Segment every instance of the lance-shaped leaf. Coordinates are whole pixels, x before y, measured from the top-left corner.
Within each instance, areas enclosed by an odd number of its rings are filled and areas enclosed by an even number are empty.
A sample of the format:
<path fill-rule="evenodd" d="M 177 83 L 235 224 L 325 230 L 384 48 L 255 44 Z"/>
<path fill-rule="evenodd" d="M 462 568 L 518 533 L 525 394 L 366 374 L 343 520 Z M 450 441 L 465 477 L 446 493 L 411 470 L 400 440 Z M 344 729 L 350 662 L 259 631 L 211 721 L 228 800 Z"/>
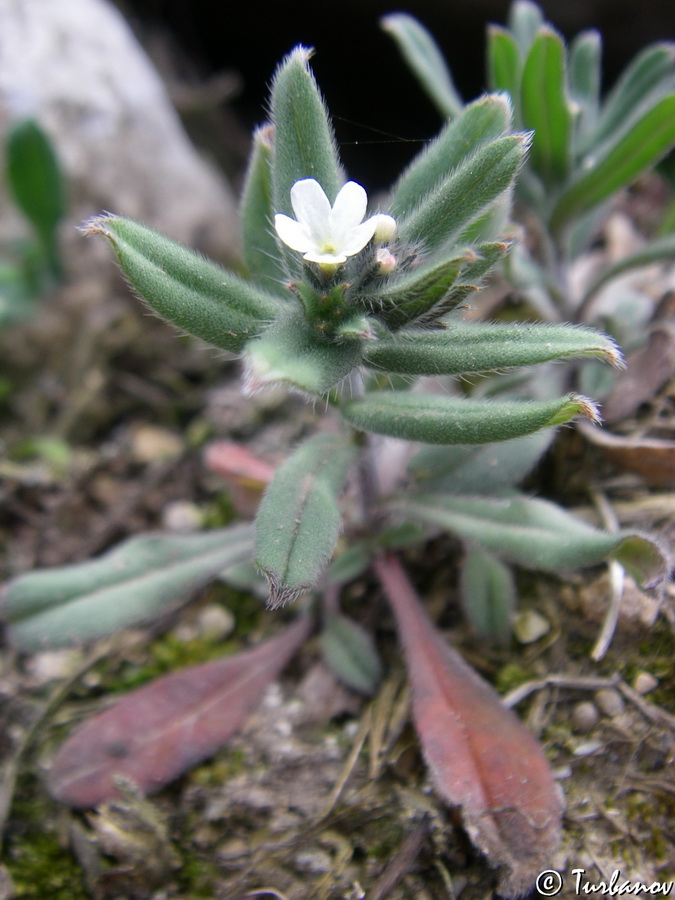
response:
<path fill-rule="evenodd" d="M 512 623 L 516 605 L 516 588 L 512 571 L 494 555 L 474 546 L 467 550 L 460 569 L 460 592 L 464 613 L 478 636 L 492 642 L 503 644 L 507 643 L 511 635 Z"/>
<path fill-rule="evenodd" d="M 675 43 L 657 43 L 647 47 L 636 56 L 624 71 L 604 102 L 596 131 L 590 137 L 596 146 L 617 133 L 621 132 L 636 114 L 645 113 L 645 105 L 652 105 L 660 92 L 673 89 L 670 79 L 675 71 Z"/>
<path fill-rule="evenodd" d="M 509 99 L 504 95 L 488 95 L 471 104 L 455 119 L 449 123 L 436 139 L 431 142 L 425 150 L 417 156 L 403 174 L 393 192 L 390 209 L 391 214 L 397 219 L 409 214 L 447 177 L 448 173 L 474 154 L 481 145 L 497 138 L 509 131 L 511 122 L 511 107 Z"/>
<path fill-rule="evenodd" d="M 191 535 L 145 535 L 127 540 L 98 559 L 66 566 L 39 570 L 19 576 L 7 584 L 0 608 L 1 617 L 9 624 L 9 638 L 13 645 L 25 651 L 63 646 L 104 637 L 121 628 L 152 620 L 183 602 L 189 595 L 215 577 L 224 568 L 251 556 L 254 536 L 252 526 L 244 525 Z"/>
<path fill-rule="evenodd" d="M 351 424 L 360 429 L 397 438 L 434 444 L 478 444 L 506 440 L 567 422 L 581 414 L 595 420 L 598 413 L 587 398 L 572 394 L 552 401 L 497 402 L 396 391 L 367 394 L 360 398 L 346 402 L 341 408 L 342 414 Z"/>
<path fill-rule="evenodd" d="M 488 72 L 488 80 L 492 90 L 507 92 L 518 110 L 520 100 L 520 85 L 522 65 L 522 60 L 518 46 L 514 38 L 506 29 L 491 25 L 488 29 L 488 45 L 487 50 Z"/>
<path fill-rule="evenodd" d="M 100 234 L 109 239 L 117 255 L 120 266 L 131 285 L 156 313 L 179 328 L 220 348 L 237 352 L 287 308 L 287 304 L 267 291 L 250 283 L 153 230 L 129 219 L 115 216 L 100 216 L 89 221 L 84 228 L 85 234 Z"/>
<path fill-rule="evenodd" d="M 369 696 L 373 694 L 382 675 L 382 666 L 373 640 L 369 633 L 353 620 L 339 613 L 335 613 L 328 616 L 320 638 L 322 655 L 326 663 L 336 677 L 349 687 L 358 692 Z"/>
<path fill-rule="evenodd" d="M 601 60 L 602 44 L 600 34 L 594 30 L 588 30 L 578 35 L 570 45 L 568 75 L 570 95 L 577 106 L 574 128 L 577 145 L 579 139 L 591 132 L 597 124 L 600 102 L 601 80 Z"/>
<path fill-rule="evenodd" d="M 60 263 L 56 242 L 56 228 L 65 211 L 65 188 L 62 173 L 53 147 L 47 135 L 35 120 L 25 119 L 13 125 L 7 136 L 6 149 L 6 162 L 7 180 L 14 199 L 35 230 L 43 245 L 54 274 L 60 275 Z"/>
<path fill-rule="evenodd" d="M 450 118 L 460 115 L 463 107 L 463 102 L 455 86 L 443 56 L 434 40 L 427 29 L 411 16 L 401 12 L 384 17 L 381 21 L 382 28 L 394 38 L 403 57 L 433 101 L 443 117 Z"/>
<path fill-rule="evenodd" d="M 645 589 L 658 585 L 669 573 L 669 559 L 657 540 L 634 531 L 607 532 L 596 529 L 549 502 L 520 496 L 501 498 L 437 495 L 420 495 L 409 501 L 401 501 L 396 505 L 408 518 L 442 527 L 476 543 L 503 558 L 527 568 L 555 571 L 595 565 L 607 559 L 617 559 Z"/>
<path fill-rule="evenodd" d="M 436 190 L 408 216 L 399 221 L 399 233 L 402 240 L 421 244 L 429 250 L 433 250 L 458 238 L 467 226 L 511 186 L 522 163 L 530 141 L 530 135 L 520 134 L 500 138 L 483 145 L 468 159 L 439 183 Z"/>
<path fill-rule="evenodd" d="M 117 798 L 116 778 L 121 776 L 129 780 L 145 794 L 151 794 L 212 755 L 238 730 L 258 703 L 265 688 L 280 672 L 306 639 L 311 624 L 308 617 L 303 617 L 281 634 L 252 649 L 226 658 L 174 672 L 128 694 L 104 712 L 91 718 L 68 738 L 54 757 L 48 773 L 48 789 L 57 800 L 77 808 L 87 808 Z"/>
<path fill-rule="evenodd" d="M 274 227 L 271 175 L 271 163 L 273 151 L 274 127 L 267 125 L 254 132 L 252 149 L 242 195 L 240 215 L 242 230 L 244 259 L 252 279 L 271 291 L 288 293 L 282 285 L 286 277 Z"/>
<path fill-rule="evenodd" d="M 512 324 L 493 324 L 466 322 L 449 322 L 443 330 L 408 329 L 399 331 L 395 336 L 381 338 L 366 345 L 364 353 L 364 362 L 373 367 L 396 373 L 424 375 L 457 374 L 533 365 L 557 359 L 581 357 L 602 358 L 617 365 L 622 359 L 614 341 L 590 329 L 562 325 Z"/>
<path fill-rule="evenodd" d="M 279 383 L 313 394 L 325 394 L 360 363 L 361 346 L 359 341 L 352 339 L 329 341 L 320 337 L 308 324 L 301 310 L 297 308 L 282 318 L 259 338 L 248 345 L 243 356 L 245 369 L 245 389 L 250 393 L 269 385 Z"/>
<path fill-rule="evenodd" d="M 566 96 L 565 46 L 561 37 L 549 28 L 543 27 L 531 47 L 523 68 L 521 91 L 521 107 L 524 127 L 534 131 L 530 155 L 530 164 L 547 184 L 560 183 L 565 177 L 569 167 L 571 152 L 571 114 Z"/>
<path fill-rule="evenodd" d="M 507 898 L 526 894 L 540 871 L 550 865 L 560 838 L 562 802 L 545 755 L 534 737 L 502 702 L 498 694 L 449 646 L 427 616 L 398 560 L 391 553 L 375 560 L 376 572 L 396 616 L 398 631 L 405 655 L 412 691 L 412 714 L 422 749 L 438 794 L 461 813 L 463 824 L 473 843 L 485 854 L 491 864 L 500 868 L 499 894 Z"/>
<path fill-rule="evenodd" d="M 271 95 L 271 115 L 274 128 L 274 146 L 272 170 L 272 194 L 275 208 L 273 212 L 293 216 L 290 193 L 292 187 L 298 180 L 312 178 L 319 182 L 332 204 L 342 184 L 342 178 L 332 128 L 324 102 L 308 64 L 312 50 L 298 45 L 283 62 L 274 76 Z"/>
<path fill-rule="evenodd" d="M 457 304 L 450 301 L 446 302 L 450 290 L 458 279 L 461 269 L 476 255 L 468 252 L 456 257 L 439 263 L 417 267 L 397 278 L 393 278 L 373 293 L 358 295 L 358 302 L 391 329 L 397 329 L 413 321 L 433 315 L 434 319 L 439 314 L 450 311 Z"/>
<path fill-rule="evenodd" d="M 560 197 L 551 217 L 551 225 L 554 230 L 560 229 L 571 220 L 587 212 L 633 181 L 643 172 L 656 164 L 675 144 L 675 93 L 662 99 L 616 141 L 608 143 L 590 156 L 580 175 Z"/>
<path fill-rule="evenodd" d="M 339 499 L 349 467 L 356 457 L 357 448 L 340 435 L 320 435 L 303 442 L 278 469 L 263 498 L 256 520 L 256 562 L 270 582 L 270 607 L 275 608 L 312 589 L 330 560 L 341 529 Z"/>

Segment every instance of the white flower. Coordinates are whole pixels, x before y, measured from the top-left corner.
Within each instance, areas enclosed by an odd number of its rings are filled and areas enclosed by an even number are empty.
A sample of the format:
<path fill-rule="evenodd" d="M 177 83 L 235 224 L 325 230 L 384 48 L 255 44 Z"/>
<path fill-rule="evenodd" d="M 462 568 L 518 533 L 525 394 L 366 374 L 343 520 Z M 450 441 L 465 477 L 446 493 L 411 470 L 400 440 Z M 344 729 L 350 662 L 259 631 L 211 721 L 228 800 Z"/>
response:
<path fill-rule="evenodd" d="M 394 235 L 396 224 L 392 217 L 380 214 L 373 216 L 364 222 L 367 204 L 367 194 L 363 187 L 352 181 L 346 183 L 339 192 L 332 207 L 323 189 L 315 179 L 303 179 L 295 183 L 291 189 L 291 202 L 297 221 L 283 214 L 275 214 L 275 228 L 282 241 L 292 249 L 303 254 L 305 260 L 325 266 L 333 267 L 345 262 L 347 258 L 360 252 L 377 233 L 390 237 Z"/>

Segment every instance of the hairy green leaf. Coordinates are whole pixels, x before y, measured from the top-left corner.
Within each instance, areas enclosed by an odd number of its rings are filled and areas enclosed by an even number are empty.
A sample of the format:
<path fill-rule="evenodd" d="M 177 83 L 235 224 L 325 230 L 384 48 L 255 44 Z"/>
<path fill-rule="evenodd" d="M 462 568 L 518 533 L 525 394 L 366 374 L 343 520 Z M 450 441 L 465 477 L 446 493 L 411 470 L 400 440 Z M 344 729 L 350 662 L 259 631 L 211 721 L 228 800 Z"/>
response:
<path fill-rule="evenodd" d="M 313 51 L 299 45 L 284 60 L 274 76 L 271 94 L 271 116 L 274 129 L 272 180 L 273 211 L 293 216 L 290 195 L 291 188 L 296 181 L 308 178 L 317 180 L 333 204 L 343 180 L 331 123 L 321 94 L 308 64 Z"/>
<path fill-rule="evenodd" d="M 459 115 L 463 108 L 463 102 L 455 86 L 445 60 L 436 43 L 427 30 L 413 17 L 404 13 L 397 13 L 384 17 L 381 21 L 382 28 L 393 37 L 402 55 L 443 116 L 449 118 Z"/>
<path fill-rule="evenodd" d="M 301 310 L 294 309 L 267 330 L 261 337 L 247 345 L 243 356 L 245 371 L 245 390 L 252 393 L 271 384 L 280 383 L 313 394 L 324 394 L 359 365 L 361 358 L 361 343 L 356 340 L 328 341 L 319 337 L 314 329 L 309 326 Z"/>
<path fill-rule="evenodd" d="M 341 409 L 343 416 L 356 428 L 407 440 L 436 444 L 477 444 L 506 440 L 569 421 L 579 415 L 597 418 L 596 410 L 586 398 L 575 395 L 544 402 L 524 401 L 494 402 L 397 391 L 372 393 L 345 403 Z"/>
<path fill-rule="evenodd" d="M 37 570 L 15 578 L 7 585 L 0 609 L 3 619 L 9 623 L 9 637 L 13 645 L 25 651 L 32 651 L 92 640 L 109 635 L 118 629 L 152 620 L 181 603 L 188 595 L 215 577 L 223 568 L 251 556 L 253 547 L 253 527 L 244 525 L 191 535 L 145 535 L 129 539 L 98 559 L 62 567 Z"/>
<path fill-rule="evenodd" d="M 400 374 L 423 375 L 458 374 L 534 365 L 557 359 L 581 357 L 602 358 L 615 364 L 620 364 L 621 356 L 614 342 L 609 338 L 588 328 L 546 324 L 492 324 L 477 322 L 446 322 L 444 329 L 405 329 L 390 337 L 383 337 L 365 345 L 364 362 L 369 366 Z"/>
<path fill-rule="evenodd" d="M 675 94 L 662 99 L 614 143 L 607 145 L 587 160 L 581 174 L 561 196 L 552 214 L 551 223 L 554 230 L 558 230 L 571 220 L 587 212 L 619 190 L 627 186 L 643 172 L 658 162 L 675 145 Z"/>
<path fill-rule="evenodd" d="M 178 243 L 132 220 L 115 216 L 100 216 L 89 221 L 85 227 L 85 234 L 100 234 L 109 239 L 115 250 L 122 270 L 132 286 L 154 311 L 177 327 L 218 347 L 234 352 L 240 351 L 247 342 L 262 332 L 266 326 L 286 309 L 289 305 L 273 295 L 209 261 Z"/>
<path fill-rule="evenodd" d="M 429 265 L 414 266 L 406 273 L 383 284 L 377 292 L 359 295 L 359 302 L 374 316 L 393 330 L 433 313 L 435 318 L 440 304 L 443 313 L 452 309 L 454 304 L 448 306 L 443 302 L 451 288 L 455 283 L 462 268 L 475 254 L 466 253 L 449 260 Z"/>
<path fill-rule="evenodd" d="M 267 125 L 254 132 L 252 149 L 242 195 L 240 214 L 242 231 L 244 260 L 253 280 L 270 290 L 278 292 L 286 277 L 274 229 L 271 177 L 271 164 L 273 152 L 274 126 Z"/>
<path fill-rule="evenodd" d="M 645 587 L 654 587 L 667 576 L 670 565 L 665 550 L 653 539 L 634 531 L 607 532 L 596 529 L 549 502 L 520 496 L 497 498 L 435 495 L 418 496 L 411 501 L 400 501 L 395 507 L 412 519 L 439 526 L 474 542 L 503 558 L 527 568 L 555 571 L 595 565 L 609 558 L 616 559 Z"/>
<path fill-rule="evenodd" d="M 521 90 L 522 115 L 524 127 L 534 131 L 529 163 L 547 184 L 555 184 L 564 180 L 569 167 L 571 155 L 571 113 L 566 95 L 565 47 L 562 38 L 548 27 L 544 27 L 539 32 L 524 63 Z"/>
<path fill-rule="evenodd" d="M 436 139 L 432 141 L 422 153 L 418 155 L 404 172 L 393 191 L 390 212 L 396 218 L 407 216 L 427 198 L 447 176 L 449 172 L 471 157 L 484 144 L 492 141 L 509 131 L 511 120 L 511 107 L 508 98 L 503 95 L 486 95 L 470 105 L 445 127 Z"/>
<path fill-rule="evenodd" d="M 528 147 L 530 136 L 521 134 L 500 138 L 483 145 L 440 183 L 435 191 L 418 207 L 398 223 L 401 240 L 421 244 L 429 250 L 434 250 L 457 239 L 465 228 L 511 186 L 521 165 Z"/>
<path fill-rule="evenodd" d="M 341 518 L 338 502 L 349 467 L 357 456 L 357 448 L 340 435 L 318 435 L 304 442 L 278 469 L 263 498 L 256 520 L 256 562 L 270 582 L 270 607 L 275 608 L 312 589 L 330 560 L 340 532 Z"/>

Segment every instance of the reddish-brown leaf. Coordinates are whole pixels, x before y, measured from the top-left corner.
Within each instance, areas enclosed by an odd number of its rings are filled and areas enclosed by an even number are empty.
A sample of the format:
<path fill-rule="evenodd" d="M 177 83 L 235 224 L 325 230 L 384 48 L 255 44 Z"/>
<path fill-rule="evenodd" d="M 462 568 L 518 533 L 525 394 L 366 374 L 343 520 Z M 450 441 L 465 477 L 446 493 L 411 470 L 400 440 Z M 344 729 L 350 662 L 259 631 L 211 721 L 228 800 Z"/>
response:
<path fill-rule="evenodd" d="M 578 423 L 582 434 L 592 443 L 599 448 L 603 455 L 619 468 L 638 474 L 649 484 L 667 487 L 675 486 L 675 440 L 662 437 L 653 437 L 645 436 L 629 437 L 612 433 L 588 423 Z"/>
<path fill-rule="evenodd" d="M 303 617 L 280 635 L 254 648 L 223 659 L 191 667 L 162 677 L 130 693 L 105 711 L 88 720 L 67 739 L 54 758 L 48 776 L 49 790 L 56 799 L 76 808 L 91 807 L 116 797 L 115 776 L 123 775 L 147 794 L 153 793 L 218 750 L 241 725 L 258 702 L 266 686 L 277 676 L 305 639 L 310 629 L 310 618 Z"/>
<path fill-rule="evenodd" d="M 394 610 L 408 666 L 412 690 L 414 722 L 438 792 L 449 804 L 460 809 L 466 830 L 476 846 L 501 870 L 500 891 L 504 896 L 517 896 L 530 889 L 538 872 L 549 867 L 560 838 L 562 799 L 540 745 L 514 714 L 504 706 L 493 688 L 481 679 L 445 641 L 426 614 L 397 558 L 391 554 L 377 558 L 375 565 L 379 579 Z"/>
<path fill-rule="evenodd" d="M 208 469 L 223 476 L 229 487 L 233 501 L 238 512 L 247 517 L 254 516 L 265 488 L 273 478 L 275 466 L 255 455 L 244 445 L 236 442 L 219 440 L 208 444 L 204 452 L 204 462 Z"/>

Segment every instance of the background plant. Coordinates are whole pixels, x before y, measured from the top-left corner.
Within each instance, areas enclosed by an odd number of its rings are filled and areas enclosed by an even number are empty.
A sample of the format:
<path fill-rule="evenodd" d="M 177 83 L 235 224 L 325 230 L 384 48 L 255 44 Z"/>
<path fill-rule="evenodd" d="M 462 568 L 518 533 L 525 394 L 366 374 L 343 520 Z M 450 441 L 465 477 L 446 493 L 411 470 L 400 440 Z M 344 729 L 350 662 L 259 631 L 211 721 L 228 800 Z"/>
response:
<path fill-rule="evenodd" d="M 470 546 L 469 589 L 490 620 L 513 588 L 499 556 L 551 571 L 617 558 L 645 585 L 659 584 L 668 563 L 656 541 L 632 532 L 607 533 L 590 528 L 549 503 L 513 494 L 524 473 L 522 459 L 540 451 L 547 431 L 578 416 L 597 417 L 592 401 L 573 392 L 540 398 L 528 387 L 505 397 L 487 397 L 449 378 L 537 365 L 558 359 L 591 357 L 621 364 L 615 342 L 591 329 L 554 324 L 518 325 L 469 321 L 462 308 L 488 270 L 510 250 L 508 218 L 511 192 L 532 136 L 513 130 L 511 105 L 502 94 L 487 95 L 462 110 L 403 174 L 393 189 L 388 210 L 365 219 L 364 189 L 344 179 L 330 123 L 308 64 L 309 51 L 298 47 L 279 68 L 271 92 L 271 123 L 257 131 L 241 208 L 247 277 L 221 268 L 138 223 L 107 214 L 88 223 L 85 231 L 108 238 L 131 285 L 154 311 L 184 330 L 242 357 L 247 393 L 280 383 L 327 403 L 325 422 L 278 467 L 261 503 L 254 529 L 245 525 L 183 537 L 137 536 L 94 562 L 22 575 L 9 584 L 2 603 L 11 641 L 24 651 L 102 636 L 125 624 L 152 620 L 218 574 L 225 579 L 251 557 L 269 581 L 272 608 L 305 597 L 298 622 L 260 648 L 168 676 L 133 693 L 74 733 L 54 758 L 48 783 L 56 798 L 86 808 L 114 796 L 121 773 L 149 793 L 210 754 L 240 725 L 262 691 L 309 634 L 311 608 L 324 600 L 322 644 L 327 662 L 346 683 L 365 692 L 373 691 L 381 667 L 370 635 L 338 609 L 339 588 L 372 566 L 394 610 L 410 670 L 415 723 L 439 793 L 460 810 L 471 838 L 501 870 L 501 891 L 512 895 L 525 890 L 558 841 L 560 801 L 541 749 L 490 689 L 444 642 L 415 597 L 396 552 L 445 528 L 463 535 Z M 391 462 L 388 437 L 424 445 L 407 465 Z M 359 503 L 343 503 L 346 488 Z M 341 530 L 347 537 L 335 555 Z"/>
<path fill-rule="evenodd" d="M 65 211 L 65 184 L 56 154 L 49 137 L 35 120 L 27 118 L 16 122 L 8 132 L 5 148 L 6 181 L 13 200 L 30 225 L 34 235 L 33 239 L 24 240 L 10 250 L 10 260 L 0 262 L 0 320 L 5 322 L 24 317 L 34 311 L 36 299 L 43 295 L 62 278 L 63 268 L 58 243 L 58 228 Z"/>

